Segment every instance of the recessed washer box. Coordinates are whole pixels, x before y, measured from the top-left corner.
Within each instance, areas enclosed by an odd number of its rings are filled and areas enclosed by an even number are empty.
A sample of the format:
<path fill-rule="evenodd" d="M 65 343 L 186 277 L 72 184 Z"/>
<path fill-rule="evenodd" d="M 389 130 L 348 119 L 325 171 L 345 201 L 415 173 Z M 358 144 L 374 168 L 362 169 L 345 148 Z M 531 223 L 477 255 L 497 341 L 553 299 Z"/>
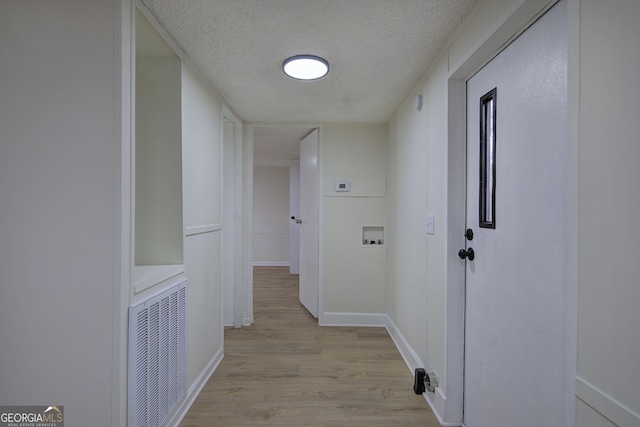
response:
<path fill-rule="evenodd" d="M 384 226 L 363 226 L 362 229 L 362 245 L 384 245 Z"/>
<path fill-rule="evenodd" d="M 334 191 L 337 192 L 349 192 L 350 190 L 350 181 L 335 181 L 334 184 Z"/>

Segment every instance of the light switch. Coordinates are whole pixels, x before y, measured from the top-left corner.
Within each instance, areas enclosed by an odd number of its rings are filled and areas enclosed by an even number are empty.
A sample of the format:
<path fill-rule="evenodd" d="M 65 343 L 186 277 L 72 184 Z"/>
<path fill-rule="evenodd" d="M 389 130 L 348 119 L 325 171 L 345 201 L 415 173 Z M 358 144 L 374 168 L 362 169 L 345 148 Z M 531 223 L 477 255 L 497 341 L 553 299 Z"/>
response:
<path fill-rule="evenodd" d="M 432 213 L 428 213 L 427 216 L 427 233 L 431 235 L 434 235 L 434 214 Z"/>

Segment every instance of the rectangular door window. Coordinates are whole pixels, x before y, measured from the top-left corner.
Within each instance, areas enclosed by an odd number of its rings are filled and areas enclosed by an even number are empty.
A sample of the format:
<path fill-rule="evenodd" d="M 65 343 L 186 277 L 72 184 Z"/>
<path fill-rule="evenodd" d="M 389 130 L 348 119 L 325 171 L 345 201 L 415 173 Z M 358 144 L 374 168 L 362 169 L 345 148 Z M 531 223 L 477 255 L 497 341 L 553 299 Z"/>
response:
<path fill-rule="evenodd" d="M 495 88 L 480 98 L 480 165 L 479 169 L 480 173 L 479 182 L 479 227 L 495 229 L 495 198 L 496 176 L 496 100 L 497 88 Z"/>

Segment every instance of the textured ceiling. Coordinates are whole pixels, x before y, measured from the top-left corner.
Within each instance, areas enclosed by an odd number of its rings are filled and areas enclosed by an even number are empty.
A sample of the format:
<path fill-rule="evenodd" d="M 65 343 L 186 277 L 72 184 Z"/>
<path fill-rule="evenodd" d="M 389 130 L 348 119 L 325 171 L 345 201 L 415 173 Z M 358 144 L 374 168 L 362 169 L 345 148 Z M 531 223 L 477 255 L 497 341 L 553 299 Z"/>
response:
<path fill-rule="evenodd" d="M 310 134 L 313 128 L 299 127 L 254 127 L 254 166 L 261 167 L 288 167 L 290 164 L 290 160 L 296 160 L 300 158 L 300 141 Z"/>
<path fill-rule="evenodd" d="M 282 122 L 387 122 L 422 76 L 439 49 L 470 8 L 474 0 L 156 0 L 143 0 L 157 19 L 200 70 L 213 84 L 230 107 L 245 121 Z M 316 81 L 304 82 L 288 78 L 280 71 L 283 59 L 296 54 L 314 54 L 324 57 L 332 66 L 329 75 Z"/>

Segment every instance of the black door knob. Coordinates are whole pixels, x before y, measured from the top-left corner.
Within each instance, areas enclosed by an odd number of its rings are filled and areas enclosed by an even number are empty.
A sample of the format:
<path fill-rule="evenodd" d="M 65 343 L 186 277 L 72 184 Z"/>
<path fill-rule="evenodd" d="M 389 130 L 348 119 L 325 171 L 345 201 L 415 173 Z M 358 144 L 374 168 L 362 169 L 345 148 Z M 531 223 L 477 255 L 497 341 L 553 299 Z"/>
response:
<path fill-rule="evenodd" d="M 458 256 L 462 259 L 463 259 L 467 258 L 469 261 L 473 261 L 475 257 L 475 254 L 473 248 L 468 248 L 467 250 L 463 249 L 462 249 L 458 252 Z"/>
<path fill-rule="evenodd" d="M 474 235 L 473 230 L 469 228 L 469 229 L 466 230 L 465 235 L 466 239 L 470 241 L 473 240 Z"/>

